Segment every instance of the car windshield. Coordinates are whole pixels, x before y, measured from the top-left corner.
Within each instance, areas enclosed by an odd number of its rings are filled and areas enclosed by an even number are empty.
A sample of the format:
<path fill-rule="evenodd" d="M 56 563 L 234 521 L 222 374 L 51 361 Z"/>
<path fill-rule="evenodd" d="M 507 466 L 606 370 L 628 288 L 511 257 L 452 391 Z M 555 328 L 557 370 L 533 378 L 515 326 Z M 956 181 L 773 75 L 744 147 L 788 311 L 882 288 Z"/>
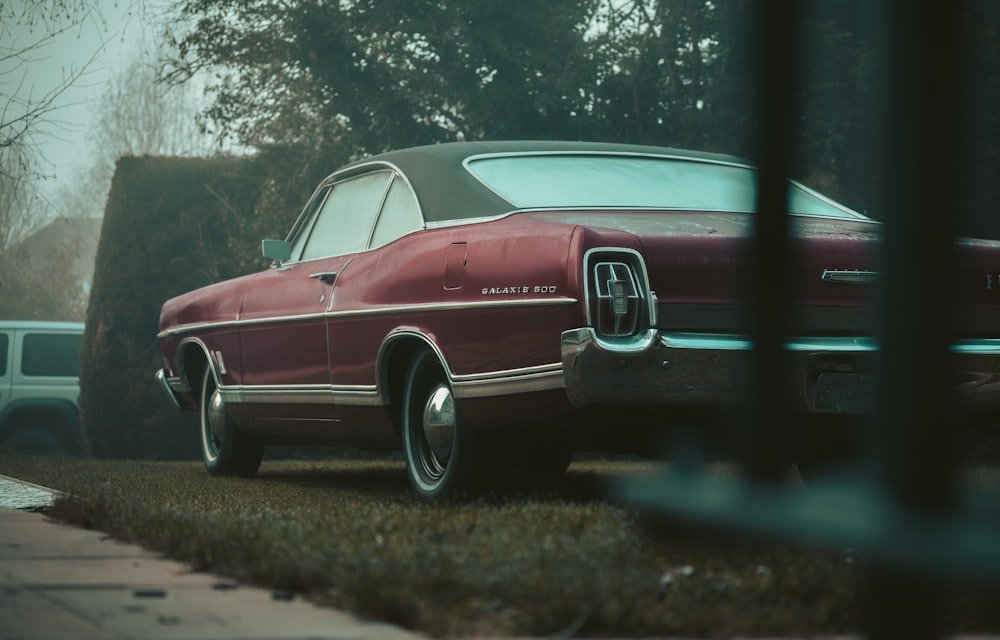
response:
<path fill-rule="evenodd" d="M 708 161 L 648 156 L 604 155 L 537 155 L 492 156 L 469 159 L 466 167 L 484 184 L 518 208 L 653 208 L 683 210 L 731 211 L 749 212 L 755 210 L 756 171 L 752 167 Z M 789 212 L 804 215 L 857 219 L 863 216 L 797 183 L 789 181 Z"/>

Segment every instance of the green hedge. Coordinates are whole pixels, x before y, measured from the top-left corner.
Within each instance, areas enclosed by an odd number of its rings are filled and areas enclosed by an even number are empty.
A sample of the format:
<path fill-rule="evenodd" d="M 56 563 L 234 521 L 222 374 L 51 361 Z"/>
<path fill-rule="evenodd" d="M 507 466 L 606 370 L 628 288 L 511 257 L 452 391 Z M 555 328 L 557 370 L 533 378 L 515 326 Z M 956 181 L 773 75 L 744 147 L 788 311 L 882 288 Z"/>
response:
<path fill-rule="evenodd" d="M 230 157 L 206 159 L 150 157 L 124 157 L 118 162 L 109 194 L 97 254 L 81 359 L 81 422 L 86 450 L 90 455 L 106 458 L 182 459 L 198 456 L 195 413 L 177 411 L 154 382 L 154 372 L 161 366 L 156 335 L 162 302 L 177 294 L 262 267 L 259 248 L 261 222 L 254 215 L 263 182 L 263 161 Z"/>

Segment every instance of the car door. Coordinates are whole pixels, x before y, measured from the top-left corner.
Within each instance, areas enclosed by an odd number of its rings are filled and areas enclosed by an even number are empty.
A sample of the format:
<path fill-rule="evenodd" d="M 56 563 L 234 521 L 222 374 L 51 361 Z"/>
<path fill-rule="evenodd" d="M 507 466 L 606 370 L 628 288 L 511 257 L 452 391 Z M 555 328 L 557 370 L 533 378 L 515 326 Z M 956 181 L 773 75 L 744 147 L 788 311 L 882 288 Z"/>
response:
<path fill-rule="evenodd" d="M 399 298 L 386 292 L 386 284 L 391 288 L 406 280 L 409 274 L 398 272 L 398 265 L 407 264 L 399 259 L 412 256 L 402 256 L 395 247 L 385 247 L 403 236 L 423 228 L 424 224 L 417 198 L 404 178 L 397 174 L 391 180 L 367 244 L 368 250 L 356 256 L 340 284 L 340 290 L 328 316 L 328 342 L 332 384 L 339 403 L 366 406 L 376 402 L 376 358 L 382 342 L 388 333 L 399 321 L 399 317 L 384 313 L 370 313 L 374 307 L 389 306 Z M 366 313 L 354 313 L 363 308 Z"/>
<path fill-rule="evenodd" d="M 291 257 L 289 261 L 255 277 L 247 288 L 240 317 L 243 375 L 243 398 L 259 424 L 307 420 L 327 423 L 338 419 L 331 388 L 327 315 L 335 305 L 337 283 L 355 254 L 366 247 L 374 220 L 384 198 L 392 172 L 381 170 L 333 182 L 316 195 L 307 216 L 291 240 Z"/>

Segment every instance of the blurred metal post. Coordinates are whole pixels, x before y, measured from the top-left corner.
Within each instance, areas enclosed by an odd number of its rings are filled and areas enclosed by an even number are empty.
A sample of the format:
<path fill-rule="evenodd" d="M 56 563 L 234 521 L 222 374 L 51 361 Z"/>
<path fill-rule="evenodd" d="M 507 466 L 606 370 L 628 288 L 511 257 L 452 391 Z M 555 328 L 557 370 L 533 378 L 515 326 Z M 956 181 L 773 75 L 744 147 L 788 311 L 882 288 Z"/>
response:
<path fill-rule="evenodd" d="M 959 197 L 960 159 L 964 157 L 960 124 L 963 113 L 961 71 L 964 67 L 958 28 L 962 3 L 925 0 L 893 0 L 888 18 L 890 44 L 887 165 L 889 184 L 885 233 L 881 389 L 878 449 L 883 486 L 901 514 L 918 517 L 944 517 L 954 510 L 956 501 L 955 474 L 958 428 L 951 391 L 953 384 L 950 347 L 954 334 L 957 286 L 954 254 L 956 219 L 961 214 Z M 876 569 L 873 579 L 871 631 L 872 638 L 937 638 L 941 624 L 942 596 L 931 578 L 897 568 Z"/>
<path fill-rule="evenodd" d="M 753 9 L 758 109 L 758 209 L 752 246 L 753 257 L 751 330 L 755 347 L 749 373 L 744 470 L 749 479 L 716 477 L 698 470 L 667 469 L 657 476 L 623 482 L 616 490 L 621 499 L 678 523 L 719 529 L 739 535 L 815 541 L 836 547 L 853 547 L 874 569 L 867 582 L 868 631 L 870 638 L 934 638 L 941 633 L 946 589 L 955 579 L 976 578 L 1000 584 L 1000 520 L 995 493 L 959 488 L 956 476 L 960 426 L 953 401 L 952 342 L 956 336 L 957 292 L 965 287 L 957 279 L 955 236 L 965 199 L 961 188 L 967 142 L 964 74 L 970 67 L 962 49 L 961 20 L 966 17 L 964 3 L 921 0 L 859 3 L 873 38 L 888 37 L 889 61 L 882 73 L 889 96 L 871 109 L 883 150 L 874 165 L 887 182 L 882 269 L 879 405 L 872 422 L 876 435 L 873 451 L 880 482 L 874 485 L 866 475 L 847 475 L 804 494 L 774 482 L 784 467 L 798 417 L 789 408 L 791 369 L 783 346 L 790 327 L 792 291 L 789 277 L 796 265 L 789 240 L 794 222 L 786 216 L 786 176 L 791 174 L 798 110 L 795 104 L 800 16 L 796 0 L 758 0 L 745 4 Z"/>
<path fill-rule="evenodd" d="M 748 476 L 754 481 L 771 482 L 780 480 L 788 463 L 792 460 L 792 444 L 795 440 L 789 403 L 794 396 L 790 355 L 785 348 L 790 326 L 790 276 L 792 265 L 789 220 L 787 214 L 788 178 L 792 173 L 799 112 L 795 100 L 798 85 L 797 62 L 800 58 L 799 37 L 801 30 L 798 0 L 772 0 L 754 3 L 754 40 L 756 91 L 756 114 L 760 123 L 755 142 L 755 160 L 758 166 L 757 207 L 752 245 L 750 332 L 754 340 L 748 389 L 749 428 L 746 432 L 744 461 Z"/>

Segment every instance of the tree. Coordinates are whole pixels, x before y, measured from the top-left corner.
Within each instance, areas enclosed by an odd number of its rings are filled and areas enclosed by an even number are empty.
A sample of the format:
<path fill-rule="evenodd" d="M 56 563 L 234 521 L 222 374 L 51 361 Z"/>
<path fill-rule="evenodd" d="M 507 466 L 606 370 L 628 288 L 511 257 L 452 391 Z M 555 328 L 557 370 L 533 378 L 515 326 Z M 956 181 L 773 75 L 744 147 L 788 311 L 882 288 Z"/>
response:
<path fill-rule="evenodd" d="M 631 142 L 734 152 L 741 151 L 743 143 L 719 132 L 733 133 L 720 122 L 732 106 L 723 99 L 735 97 L 721 93 L 719 89 L 732 89 L 735 85 L 722 83 L 728 61 L 740 58 L 728 55 L 734 43 L 724 29 L 726 17 L 743 5 L 732 1 L 724 10 L 705 0 L 608 0 L 599 16 L 600 30 L 593 43 L 602 64 L 594 93 L 594 110 L 602 122 L 602 137 Z"/>
<path fill-rule="evenodd" d="M 33 89 L 29 84 L 25 67 L 27 62 L 44 53 L 46 48 L 58 37 L 90 20 L 96 24 L 104 22 L 97 0 L 52 0 L 38 2 L 27 0 L 23 2 L 14 1 L 0 8 L 0 87 L 10 87 L 10 94 L 0 89 L 0 147 L 27 143 L 33 131 L 39 123 L 50 117 L 58 98 L 82 76 L 93 60 L 94 56 L 64 71 L 62 77 L 39 95 L 34 94 Z"/>
<path fill-rule="evenodd" d="M 342 161 L 391 148 L 463 138 L 582 138 L 659 144 L 747 155 L 756 129 L 753 36 L 748 30 L 755 0 L 524 0 L 514 3 L 491 0 L 346 0 L 334 3 L 317 0 L 252 0 L 237 5 L 204 0 L 180 1 L 184 25 L 173 33 L 179 52 L 168 74 L 177 81 L 204 69 L 216 74 L 205 123 L 251 147 L 289 149 L 298 162 L 298 194 Z M 873 170 L 883 129 L 872 114 L 880 113 L 886 36 L 868 2 L 816 2 L 804 8 L 798 120 L 787 124 L 798 129 L 799 178 L 860 210 L 878 214 L 879 172 Z M 981 155 L 971 163 L 978 193 L 995 195 L 996 121 L 997 4 L 981 1 L 970 3 L 970 37 L 975 113 L 968 118 L 986 137 L 970 136 Z"/>
<path fill-rule="evenodd" d="M 63 76 L 37 94 L 28 79 L 27 66 L 31 61 L 43 55 L 56 38 L 89 20 L 101 21 L 96 0 L 54 0 L 39 2 L 26 1 L 5 3 L 0 9 L 0 253 L 25 234 L 34 222 L 33 215 L 40 212 L 40 201 L 35 186 L 40 176 L 33 137 L 39 125 L 52 116 L 58 98 L 81 77 L 90 61 L 63 71 Z"/>
<path fill-rule="evenodd" d="M 196 94 L 197 83 L 173 85 L 160 81 L 160 63 L 171 54 L 166 44 L 161 43 L 158 47 L 146 50 L 109 79 L 94 107 L 94 118 L 89 138 L 92 160 L 87 170 L 59 190 L 55 205 L 63 215 L 102 216 L 116 163 L 121 157 L 150 155 L 173 156 L 193 156 L 210 155 L 217 151 L 218 145 L 201 131 L 196 119 L 200 106 Z"/>
<path fill-rule="evenodd" d="M 86 305 L 87 260 L 91 258 L 96 244 L 96 227 L 71 217 L 52 220 L 48 226 L 42 227 L 38 221 L 46 218 L 47 203 L 24 177 L 33 171 L 33 150 L 20 141 L 0 149 L 0 203 L 0 318 L 15 319 L 82 320 Z"/>
<path fill-rule="evenodd" d="M 586 137 L 587 97 L 580 90 L 596 72 L 584 36 L 598 0 L 557 0 L 521 2 L 513 12 L 508 2 L 473 0 L 446 4 L 436 0 L 360 0 L 345 2 L 251 0 L 240 4 L 187 0 L 180 3 L 180 27 L 171 34 L 178 51 L 165 76 L 176 83 L 201 74 L 214 77 L 208 90 L 213 102 L 204 113 L 204 125 L 220 137 L 229 137 L 262 152 L 262 161 L 273 166 L 256 216 L 245 224 L 256 225 L 262 233 L 283 235 L 316 183 L 344 161 L 393 148 L 461 139 L 520 137 Z"/>
<path fill-rule="evenodd" d="M 214 104 L 206 113 L 208 121 L 250 146 L 293 145 L 302 150 L 336 150 L 340 160 L 397 147 L 465 138 L 574 134 L 570 119 L 585 114 L 579 89 L 593 75 L 583 35 L 597 0 L 554 0 L 519 3 L 516 10 L 499 1 L 444 3 L 434 0 L 359 0 L 352 2 L 303 1 L 280 3 L 257 0 L 235 5 L 202 0 L 182 2 L 182 24 L 194 25 L 174 35 L 180 52 L 170 75 L 177 81 L 204 69 L 215 72 Z"/>
<path fill-rule="evenodd" d="M 39 199 L 37 193 L 27 187 L 26 177 L 35 171 L 35 160 L 31 149 L 21 142 L 17 142 L 4 146 L 0 146 L 0 254 L 24 235 L 30 227 L 34 212 L 39 208 Z"/>
<path fill-rule="evenodd" d="M 41 198 L 29 177 L 35 170 L 33 150 L 25 138 L 0 150 L 0 228 L 0 317 L 82 319 L 85 312 L 96 243 L 89 232 L 98 230 L 116 162 L 121 156 L 208 154 L 212 148 L 195 123 L 196 106 L 192 96 L 195 86 L 172 86 L 157 82 L 160 50 L 136 58 L 110 79 L 95 106 L 91 140 L 92 160 L 88 170 L 73 181 L 65 181 L 50 200 Z M 58 233 L 58 229 L 77 228 L 77 235 Z M 51 287 L 51 282 L 60 282 L 60 287 Z"/>

